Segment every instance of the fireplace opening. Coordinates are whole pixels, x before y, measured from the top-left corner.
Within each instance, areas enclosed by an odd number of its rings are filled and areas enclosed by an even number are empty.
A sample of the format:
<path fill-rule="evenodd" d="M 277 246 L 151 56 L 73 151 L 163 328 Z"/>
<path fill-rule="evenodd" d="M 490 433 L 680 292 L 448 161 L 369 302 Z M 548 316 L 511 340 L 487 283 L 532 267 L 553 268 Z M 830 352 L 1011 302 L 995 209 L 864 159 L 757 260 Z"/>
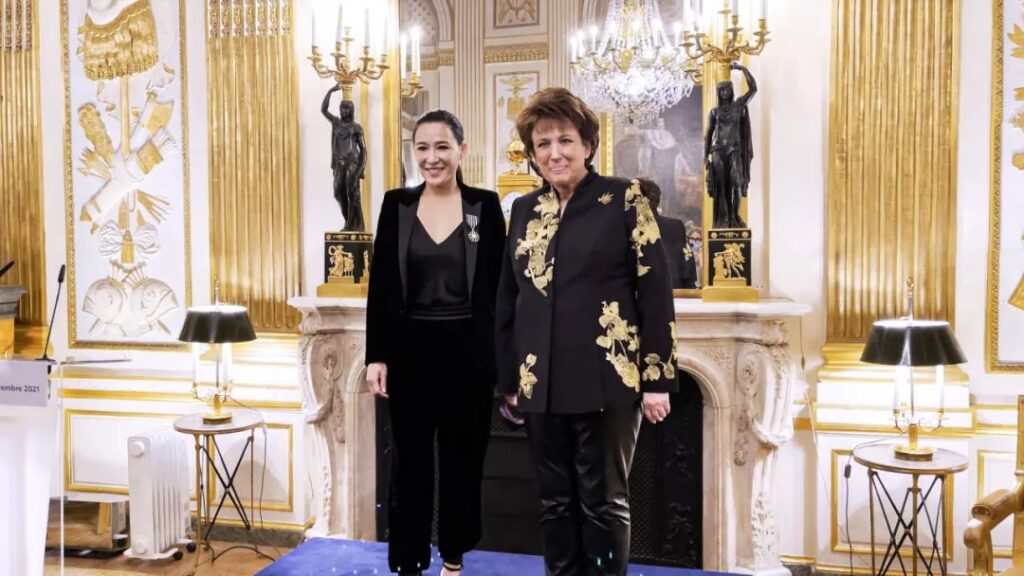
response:
<path fill-rule="evenodd" d="M 671 395 L 672 411 L 665 421 L 655 427 L 644 420 L 639 436 L 630 477 L 631 527 L 631 561 L 646 564 L 692 568 L 702 568 L 703 399 L 697 381 L 687 372 L 680 370 L 680 392 Z M 528 554 L 542 554 L 537 486 L 524 429 L 511 429 L 496 411 L 503 400 L 496 398 L 492 408 L 491 436 L 485 461 L 482 488 L 483 533 L 478 549 Z M 377 447 L 377 539 L 386 542 L 388 533 L 387 506 L 389 486 L 392 481 L 390 426 L 386 400 L 376 399 Z M 435 516 L 433 539 L 436 545 L 437 528 L 436 521 L 437 485 L 435 464 Z"/>

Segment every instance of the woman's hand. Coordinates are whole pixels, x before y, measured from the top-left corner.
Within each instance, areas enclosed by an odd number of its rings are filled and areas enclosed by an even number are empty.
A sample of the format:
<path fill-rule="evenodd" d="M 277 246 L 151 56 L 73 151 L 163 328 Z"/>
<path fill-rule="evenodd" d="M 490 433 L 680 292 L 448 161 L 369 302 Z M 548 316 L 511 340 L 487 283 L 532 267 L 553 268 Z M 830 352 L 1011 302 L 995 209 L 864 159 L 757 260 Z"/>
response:
<path fill-rule="evenodd" d="M 513 407 L 517 407 L 518 403 L 518 394 L 506 394 L 505 397 L 507 404 Z"/>
<path fill-rule="evenodd" d="M 367 386 L 371 393 L 382 398 L 388 398 L 387 391 L 387 367 L 386 363 L 380 362 L 375 362 L 367 365 L 366 376 Z"/>
<path fill-rule="evenodd" d="M 660 423 L 669 414 L 671 410 L 670 406 L 669 393 L 643 393 L 642 405 L 644 415 L 648 421 L 654 424 Z"/>

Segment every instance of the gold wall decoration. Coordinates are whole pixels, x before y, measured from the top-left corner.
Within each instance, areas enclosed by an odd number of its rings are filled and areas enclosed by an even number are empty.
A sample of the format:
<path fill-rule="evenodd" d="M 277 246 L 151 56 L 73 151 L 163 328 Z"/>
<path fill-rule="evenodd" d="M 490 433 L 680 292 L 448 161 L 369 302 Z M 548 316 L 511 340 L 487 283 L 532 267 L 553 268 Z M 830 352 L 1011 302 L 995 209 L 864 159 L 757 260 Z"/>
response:
<path fill-rule="evenodd" d="M 920 288 L 915 303 L 915 316 L 953 321 L 955 281 L 960 0 L 835 0 L 833 12 L 827 202 L 827 339 L 831 342 L 856 342 L 865 340 L 875 319 L 904 315 L 903 283 L 911 276 Z"/>
<path fill-rule="evenodd" d="M 28 291 L 20 299 L 17 322 L 26 325 L 46 325 L 45 253 L 41 164 L 41 139 L 39 74 L 38 23 L 36 17 L 36 0 L 0 0 L 0 150 L 0 248 L 0 266 L 13 259 L 17 264 L 6 273 L 0 283 L 24 286 Z"/>
<path fill-rule="evenodd" d="M 540 20 L 540 0 L 495 0 L 493 28 L 514 28 L 537 25 Z"/>
<path fill-rule="evenodd" d="M 296 59 L 293 49 L 293 3 L 287 0 L 208 0 L 206 4 L 209 138 L 211 281 L 220 281 L 222 300 L 247 305 L 254 328 L 264 332 L 295 331 L 300 315 L 287 306 L 287 299 L 302 292 L 301 257 L 298 103 Z"/>
<path fill-rule="evenodd" d="M 454 49 L 440 49 L 437 53 L 437 66 L 454 66 L 455 60 L 455 56 Z M 426 65 L 424 62 L 424 68 Z"/>
<path fill-rule="evenodd" d="M 1024 337 L 1024 194 L 1020 194 L 1024 186 L 1024 115 L 1016 112 L 1024 98 L 1024 7 L 1020 3 L 995 0 L 993 7 L 991 166 L 988 281 L 986 311 L 986 369 L 996 373 L 1024 372 L 1024 353 L 1019 344 Z"/>
<path fill-rule="evenodd" d="M 402 106 L 400 72 L 396 66 L 386 71 L 382 80 L 383 120 L 384 179 L 383 184 L 383 191 L 403 187 L 402 172 Z M 399 0 L 387 0 L 390 13 L 397 13 L 399 6 Z M 390 46 L 389 61 L 398 61 L 398 46 Z M 450 55 L 454 59 L 454 51 Z"/>
<path fill-rule="evenodd" d="M 61 1 L 65 108 L 64 136 L 70 347 L 112 348 L 180 347 L 176 336 L 191 300 L 187 95 L 184 1 L 120 0 L 103 4 Z"/>
<path fill-rule="evenodd" d="M 492 159 L 495 177 L 512 172 L 514 166 L 509 156 L 510 146 L 522 148 L 522 143 L 515 128 L 515 121 L 530 96 L 540 89 L 540 72 L 536 70 L 524 70 L 515 72 L 503 72 L 494 74 L 492 78 L 493 126 L 494 146 L 492 152 Z"/>
<path fill-rule="evenodd" d="M 484 60 L 485 64 L 535 61 L 543 61 L 548 59 L 549 53 L 547 42 L 536 42 L 534 43 L 484 46 Z"/>

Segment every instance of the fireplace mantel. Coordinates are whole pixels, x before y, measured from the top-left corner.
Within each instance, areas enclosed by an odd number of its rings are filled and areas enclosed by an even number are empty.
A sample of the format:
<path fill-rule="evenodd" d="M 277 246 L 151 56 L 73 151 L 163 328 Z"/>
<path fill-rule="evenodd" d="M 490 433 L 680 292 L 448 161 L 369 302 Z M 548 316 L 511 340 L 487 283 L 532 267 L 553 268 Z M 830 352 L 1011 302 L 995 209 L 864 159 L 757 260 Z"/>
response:
<path fill-rule="evenodd" d="M 775 518 L 777 450 L 793 436 L 791 408 L 798 368 L 789 346 L 789 322 L 812 311 L 809 306 L 785 301 L 765 301 L 757 303 L 707 303 L 693 299 L 675 300 L 680 367 L 691 373 L 700 385 L 704 401 L 703 460 L 704 464 L 703 569 L 776 576 L 788 573 L 779 559 L 777 526 Z M 299 367 L 305 417 L 313 430 L 307 465 L 313 478 L 315 522 L 308 535 L 375 539 L 376 478 L 374 402 L 364 383 L 365 299 L 295 297 L 288 303 L 302 313 Z"/>

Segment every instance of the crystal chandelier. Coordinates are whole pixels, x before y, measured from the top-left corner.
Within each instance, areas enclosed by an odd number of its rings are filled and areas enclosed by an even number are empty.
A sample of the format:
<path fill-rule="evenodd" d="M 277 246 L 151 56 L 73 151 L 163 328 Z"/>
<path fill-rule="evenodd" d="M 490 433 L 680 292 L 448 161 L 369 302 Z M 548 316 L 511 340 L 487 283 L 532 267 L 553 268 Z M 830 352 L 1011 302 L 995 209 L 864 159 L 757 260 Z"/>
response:
<path fill-rule="evenodd" d="M 571 40 L 574 88 L 588 104 L 599 111 L 622 114 L 633 124 L 644 125 L 656 119 L 661 111 L 674 105 L 683 97 L 689 95 L 694 85 L 691 72 L 696 69 L 696 62 L 688 56 L 682 44 L 682 24 L 675 24 L 673 39 L 665 32 L 656 0 L 610 0 L 603 33 L 597 26 L 590 27 L 589 36 L 581 30 Z"/>

